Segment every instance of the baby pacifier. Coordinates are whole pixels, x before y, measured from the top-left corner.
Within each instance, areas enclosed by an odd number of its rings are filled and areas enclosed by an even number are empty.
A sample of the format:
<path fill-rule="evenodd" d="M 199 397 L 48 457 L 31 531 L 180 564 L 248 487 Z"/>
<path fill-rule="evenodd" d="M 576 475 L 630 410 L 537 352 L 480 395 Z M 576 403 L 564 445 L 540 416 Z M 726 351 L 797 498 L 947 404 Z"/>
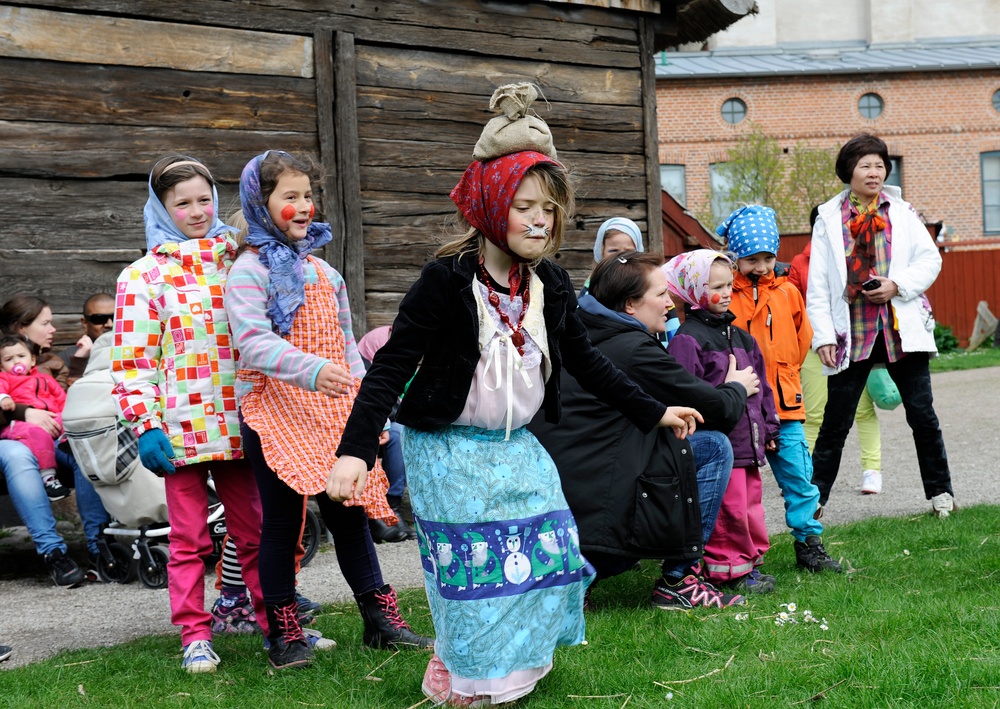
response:
<path fill-rule="evenodd" d="M 21 363 L 15 363 L 11 369 L 11 373 L 15 375 L 21 376 L 28 375 L 29 369 L 25 364 Z"/>

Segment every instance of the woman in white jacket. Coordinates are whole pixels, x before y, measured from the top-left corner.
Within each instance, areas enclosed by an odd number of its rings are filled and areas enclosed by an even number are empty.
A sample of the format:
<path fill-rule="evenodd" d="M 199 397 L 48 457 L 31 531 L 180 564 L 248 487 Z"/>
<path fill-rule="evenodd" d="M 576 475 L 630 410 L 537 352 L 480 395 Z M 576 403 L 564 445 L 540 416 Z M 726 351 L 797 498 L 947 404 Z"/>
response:
<path fill-rule="evenodd" d="M 891 170 L 887 145 L 874 135 L 859 134 L 843 145 L 836 161 L 837 176 L 850 187 L 821 206 L 813 231 L 807 295 L 807 312 L 814 331 L 812 346 L 819 356 L 828 379 L 829 398 L 813 454 L 813 482 L 820 489 L 820 505 L 815 516 L 820 517 L 838 473 L 843 448 L 860 397 L 873 366 L 885 366 L 901 393 L 908 424 L 912 429 L 924 491 L 936 516 L 947 517 L 954 507 L 950 472 L 940 426 L 934 410 L 928 362 L 936 348 L 933 334 L 934 322 L 924 292 L 931 286 L 941 269 L 941 259 L 934 241 L 910 204 L 902 200 L 898 188 L 882 184 Z"/>

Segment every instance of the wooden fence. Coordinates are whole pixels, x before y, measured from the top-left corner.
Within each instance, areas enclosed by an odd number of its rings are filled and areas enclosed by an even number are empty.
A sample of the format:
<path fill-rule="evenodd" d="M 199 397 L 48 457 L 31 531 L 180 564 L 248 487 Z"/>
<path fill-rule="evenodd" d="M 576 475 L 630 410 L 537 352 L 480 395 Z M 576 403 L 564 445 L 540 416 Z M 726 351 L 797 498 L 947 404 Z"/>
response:
<path fill-rule="evenodd" d="M 975 242 L 967 242 L 948 246 L 942 249 L 942 270 L 934 284 L 927 292 L 938 324 L 951 327 L 963 347 L 967 346 L 974 327 L 977 306 L 980 301 L 986 301 L 993 315 L 1000 315 L 1000 239 L 986 239 Z M 780 261 L 788 262 L 803 249 L 810 238 L 808 234 L 782 235 L 778 257 Z"/>

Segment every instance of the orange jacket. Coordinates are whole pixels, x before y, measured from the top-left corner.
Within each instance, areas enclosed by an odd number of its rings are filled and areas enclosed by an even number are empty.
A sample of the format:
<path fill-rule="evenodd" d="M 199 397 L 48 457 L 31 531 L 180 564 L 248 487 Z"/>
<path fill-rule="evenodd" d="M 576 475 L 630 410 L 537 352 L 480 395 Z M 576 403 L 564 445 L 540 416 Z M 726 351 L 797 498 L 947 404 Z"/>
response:
<path fill-rule="evenodd" d="M 803 298 L 797 288 L 784 277 L 774 277 L 773 273 L 760 278 L 755 286 L 748 277 L 736 271 L 730 310 L 736 317 L 734 324 L 750 333 L 761 348 L 765 363 L 767 380 L 774 394 L 778 417 L 782 420 L 805 420 L 800 374 L 801 365 L 810 349 L 813 331 L 807 317 Z"/>

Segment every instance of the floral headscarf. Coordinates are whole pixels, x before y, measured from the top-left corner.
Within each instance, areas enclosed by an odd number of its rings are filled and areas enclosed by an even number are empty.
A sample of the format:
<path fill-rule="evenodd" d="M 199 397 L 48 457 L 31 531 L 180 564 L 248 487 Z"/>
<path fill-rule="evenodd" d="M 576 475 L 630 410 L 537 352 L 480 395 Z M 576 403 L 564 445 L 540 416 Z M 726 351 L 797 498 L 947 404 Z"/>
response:
<path fill-rule="evenodd" d="M 250 160 L 244 168 L 240 181 L 240 194 L 242 210 L 248 225 L 246 244 L 257 248 L 261 263 L 269 269 L 269 297 L 267 307 L 269 316 L 281 335 L 289 334 L 296 311 L 305 301 L 303 263 L 309 253 L 331 241 L 332 233 L 330 224 L 312 222 L 304 239 L 290 244 L 274 223 L 269 213 L 260 185 L 260 163 L 272 151 L 268 151 Z M 289 155 L 282 152 L 274 151 L 281 155 Z"/>
<path fill-rule="evenodd" d="M 709 304 L 707 288 L 712 264 L 719 260 L 732 269 L 732 263 L 727 255 L 708 249 L 700 249 L 678 255 L 661 267 L 667 275 L 668 290 L 693 308 L 707 310 Z"/>
<path fill-rule="evenodd" d="M 176 226 L 163 204 L 154 192 L 152 185 L 152 175 L 148 181 L 148 197 L 143 211 L 146 236 L 147 251 L 151 251 L 155 248 L 166 243 L 177 243 L 187 241 L 188 237 Z M 212 189 L 214 213 L 211 227 L 204 238 L 213 239 L 227 232 L 235 231 L 231 227 L 222 222 L 218 215 L 218 196 L 216 188 L 212 184 Z M 192 158 L 185 158 L 185 162 L 202 164 Z"/>
<path fill-rule="evenodd" d="M 509 275 L 509 283 L 512 294 L 516 292 L 520 282 L 520 265 L 524 260 L 511 251 L 507 241 L 508 217 L 510 206 L 526 172 L 535 165 L 541 163 L 560 164 L 555 160 L 537 151 L 522 151 L 502 156 L 488 161 L 475 161 L 469 165 L 460 181 L 450 194 L 452 201 L 456 204 L 471 226 L 477 229 L 484 237 L 511 257 L 513 261 Z"/>

